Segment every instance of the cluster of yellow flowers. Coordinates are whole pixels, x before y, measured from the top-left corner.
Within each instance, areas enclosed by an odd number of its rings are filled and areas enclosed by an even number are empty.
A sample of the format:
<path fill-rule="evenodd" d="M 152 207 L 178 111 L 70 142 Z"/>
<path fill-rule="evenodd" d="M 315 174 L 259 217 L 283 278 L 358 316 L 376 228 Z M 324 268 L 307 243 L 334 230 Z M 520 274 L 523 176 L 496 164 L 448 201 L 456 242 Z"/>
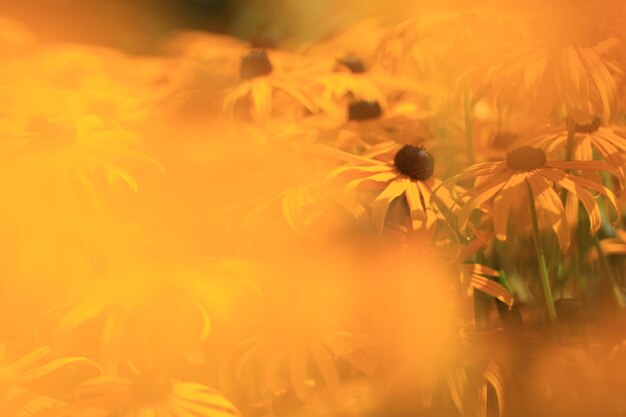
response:
<path fill-rule="evenodd" d="M 364 20 L 315 43 L 254 44 L 225 36 L 191 31 L 171 36 L 156 56 L 135 56 L 96 46 L 45 43 L 12 21 L 0 19 L 0 243 L 0 417 L 361 417 L 422 415 L 453 416 L 626 416 L 626 271 L 622 255 L 626 254 L 622 191 L 626 174 L 626 7 L 619 1 L 553 1 L 540 7 L 464 6 L 461 1 L 438 8 L 416 2 L 399 18 Z"/>

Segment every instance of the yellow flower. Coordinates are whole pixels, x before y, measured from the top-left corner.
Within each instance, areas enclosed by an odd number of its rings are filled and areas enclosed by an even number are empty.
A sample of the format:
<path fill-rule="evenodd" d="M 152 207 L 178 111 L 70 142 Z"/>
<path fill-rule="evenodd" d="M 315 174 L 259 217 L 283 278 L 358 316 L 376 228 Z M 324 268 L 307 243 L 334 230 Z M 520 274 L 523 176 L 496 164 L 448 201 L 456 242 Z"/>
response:
<path fill-rule="evenodd" d="M 363 156 L 351 155 L 335 150 L 334 154 L 350 162 L 332 171 L 328 176 L 327 181 L 342 180 L 343 194 L 348 198 L 351 208 L 361 210 L 359 206 L 354 206 L 354 195 L 361 186 L 368 183 L 374 183 L 379 187 L 383 187 L 371 204 L 371 218 L 376 230 L 382 232 L 390 205 L 397 198 L 404 195 L 409 209 L 411 224 L 414 230 L 425 228 L 430 229 L 438 220 L 445 221 L 445 213 L 449 212 L 454 205 L 454 201 L 449 191 L 441 186 L 442 182 L 432 177 L 435 166 L 434 157 L 421 146 L 405 145 L 401 147 L 393 143 L 387 143 L 370 153 Z M 381 150 L 386 154 L 395 151 L 395 155 L 384 160 L 374 159 Z"/>
<path fill-rule="evenodd" d="M 275 394 L 289 389 L 301 400 L 310 399 L 313 393 L 328 392 L 333 393 L 342 385 L 339 359 L 364 373 L 368 373 L 367 360 L 357 361 L 360 351 L 369 341 L 362 331 L 355 331 L 359 322 L 350 309 L 348 296 L 355 289 L 348 280 L 359 275 L 354 268 L 354 261 L 349 261 L 332 250 L 307 248 L 303 250 L 294 245 L 288 258 L 282 257 L 276 265 L 270 265 L 268 279 L 261 281 L 264 298 L 264 311 L 259 315 L 250 316 L 249 327 L 236 349 L 237 357 L 236 376 L 255 395 Z"/>
<path fill-rule="evenodd" d="M 490 86 L 493 97 L 507 95 L 509 99 L 525 101 L 531 110 L 545 117 L 562 110 L 578 124 L 590 124 L 595 115 L 599 115 L 604 123 L 618 116 L 618 94 L 617 87 L 620 75 L 626 67 L 622 57 L 623 41 L 610 32 L 601 29 L 612 8 L 596 13 L 594 2 L 577 2 L 551 4 L 552 9 L 543 14 L 533 13 L 515 15 L 517 29 L 512 31 L 512 35 L 497 44 L 490 54 L 482 55 L 483 60 L 467 72 L 482 76 L 481 86 Z"/>
<path fill-rule="evenodd" d="M 417 5 L 414 16 L 393 27 L 380 38 L 378 56 L 382 66 L 395 74 L 426 75 L 439 82 L 450 83 L 459 67 L 463 68 L 467 62 L 481 61 L 475 52 L 491 44 L 503 34 L 511 31 L 510 17 L 505 13 L 483 7 L 467 8 L 448 5 L 440 11 L 436 8 L 420 10 L 421 5 Z"/>
<path fill-rule="evenodd" d="M 44 359 L 52 353 L 52 349 L 45 347 L 36 349 L 13 361 L 7 361 L 7 344 L 3 342 L 0 346 L 0 414 L 7 417 L 64 417 L 68 415 L 65 405 L 60 400 L 23 388 L 24 384 L 41 382 L 45 378 L 62 368 L 74 365 L 88 365 L 100 373 L 100 368 L 98 364 L 88 359 L 80 357 L 67 357 L 50 360 Z M 44 383 L 51 384 L 60 380 L 47 378 Z"/>
<path fill-rule="evenodd" d="M 138 161 L 144 161 L 158 166 L 157 162 L 140 152 L 139 147 L 141 142 L 138 136 L 128 131 L 106 123 L 94 116 L 85 116 L 72 119 L 39 116 L 31 118 L 24 126 L 6 133 L 0 144 L 0 159 L 3 165 L 0 169 L 2 187 L 4 195 L 10 196 L 11 200 L 32 207 L 55 203 L 63 207 L 69 207 L 87 202 L 99 211 L 104 209 L 102 199 L 103 184 L 111 186 L 123 184 L 135 192 L 138 188 L 137 183 L 130 170 L 130 166 Z"/>
<path fill-rule="evenodd" d="M 461 231 L 465 230 L 473 210 L 489 201 L 493 201 L 492 222 L 498 240 L 506 240 L 509 215 L 515 197 L 527 194 L 526 187 L 530 187 L 540 219 L 552 228 L 557 236 L 561 248 L 564 252 L 570 245 L 570 232 L 561 199 L 553 187 L 558 186 L 566 190 L 581 201 L 589 216 L 591 233 L 595 234 L 601 226 L 601 215 L 599 205 L 593 195 L 594 191 L 605 197 L 619 213 L 614 193 L 606 187 L 586 178 L 564 172 L 564 170 L 597 171 L 605 170 L 620 178 L 616 169 L 606 163 L 598 161 L 559 161 L 547 160 L 543 149 L 528 147 L 521 147 L 509 152 L 505 161 L 479 163 L 471 166 L 455 177 L 453 181 L 477 179 L 475 186 L 466 193 L 470 198 L 458 213 L 458 226 Z"/>
<path fill-rule="evenodd" d="M 286 116 L 297 116 L 298 110 L 301 116 L 305 109 L 311 112 L 316 112 L 316 106 L 308 96 L 308 92 L 304 88 L 302 75 L 295 71 L 290 74 L 286 71 L 284 62 L 279 60 L 277 64 L 272 61 L 265 50 L 254 49 L 246 54 L 241 60 L 240 69 L 241 83 L 229 92 L 224 100 L 224 108 L 227 114 L 232 117 L 236 116 L 239 109 L 244 117 L 250 117 L 256 122 L 263 122 L 268 120 L 277 109 L 283 110 L 288 109 L 293 111 Z M 282 92 L 300 105 L 299 109 L 283 102 L 281 107 L 276 106 L 274 102 L 280 99 L 276 94 Z M 281 57 L 286 60 L 291 59 L 298 59 L 294 56 Z"/>
<path fill-rule="evenodd" d="M 83 349 L 94 349 L 91 344 L 85 344 L 89 337 L 94 337 L 98 341 L 93 354 L 103 358 L 99 361 L 108 369 L 116 370 L 122 361 L 127 358 L 146 366 L 169 366 L 173 360 L 183 359 L 196 364 L 204 362 L 204 355 L 199 345 L 209 337 L 212 321 L 225 322 L 231 319 L 238 304 L 247 299 L 249 307 L 253 305 L 247 297 L 252 292 L 254 298 L 258 295 L 250 276 L 252 268 L 247 263 L 226 259 L 211 264 L 204 268 L 192 268 L 187 266 L 158 263 L 126 265 L 119 273 L 77 289 L 76 298 L 63 313 L 58 326 L 68 344 L 75 343 Z"/>
<path fill-rule="evenodd" d="M 106 375 L 92 379 L 80 385 L 77 389 L 71 407 L 78 411 L 77 415 L 81 417 L 104 417 L 108 416 L 131 417 L 156 416 L 163 417 L 217 417 L 238 416 L 239 412 L 221 393 L 198 383 L 176 381 L 156 374 L 141 374 L 130 378 Z"/>
<path fill-rule="evenodd" d="M 177 129 L 188 127 L 191 122 L 207 123 L 222 115 L 223 103 L 226 94 L 237 86 L 239 79 L 239 75 L 235 69 L 241 64 L 241 56 L 245 54 L 249 47 L 247 43 L 240 40 L 222 35 L 211 34 L 198 32 L 183 32 L 173 36 L 165 42 L 164 49 L 169 53 L 168 57 L 175 58 L 166 62 L 168 84 L 166 87 L 168 92 L 162 104 L 157 109 L 161 118 L 170 119 Z"/>
<path fill-rule="evenodd" d="M 586 161 L 593 160 L 595 151 L 605 161 L 615 168 L 623 175 L 626 162 L 626 131 L 616 126 L 602 126 L 600 118 L 595 117 L 591 123 L 583 125 L 575 125 L 575 132 L 572 143 L 572 159 L 577 160 Z M 530 145 L 540 147 L 544 149 L 548 155 L 552 156 L 557 154 L 565 149 L 567 145 L 567 130 L 560 129 L 557 131 L 544 134 L 527 142 Z M 598 174 L 592 176 L 600 183 Z"/>
<path fill-rule="evenodd" d="M 7 360 L 7 350 L 8 346 L 5 342 L 0 345 L 0 393 L 13 386 L 18 386 L 27 382 L 39 379 L 67 365 L 86 364 L 98 368 L 97 364 L 89 359 L 78 357 L 69 357 L 46 361 L 45 358 L 52 353 L 52 349 L 47 347 L 43 347 L 32 351 L 16 360 L 12 361 Z"/>

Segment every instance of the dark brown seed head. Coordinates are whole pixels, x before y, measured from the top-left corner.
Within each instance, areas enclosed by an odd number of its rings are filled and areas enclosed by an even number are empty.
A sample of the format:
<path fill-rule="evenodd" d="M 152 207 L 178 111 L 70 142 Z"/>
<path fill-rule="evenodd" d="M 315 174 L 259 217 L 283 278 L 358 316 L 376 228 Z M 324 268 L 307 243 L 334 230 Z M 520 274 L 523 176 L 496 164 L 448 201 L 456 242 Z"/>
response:
<path fill-rule="evenodd" d="M 356 101 L 349 104 L 348 112 L 348 116 L 349 120 L 354 121 L 361 121 L 374 119 L 379 118 L 382 114 L 382 109 L 380 105 L 377 101 Z"/>
<path fill-rule="evenodd" d="M 513 150 L 508 153 L 506 159 L 507 164 L 511 169 L 525 171 L 530 171 L 544 167 L 546 163 L 546 154 L 542 149 L 528 146 L 524 146 Z"/>
<path fill-rule="evenodd" d="M 358 74 L 366 72 L 366 68 L 364 63 L 360 59 L 352 57 L 348 57 L 338 60 L 338 63 L 344 66 L 350 70 L 353 74 Z"/>
<path fill-rule="evenodd" d="M 394 160 L 394 164 L 400 173 L 408 176 L 412 179 L 418 181 L 423 181 L 428 179 L 432 176 L 434 169 L 434 157 L 421 146 L 405 145 L 396 153 Z"/>
<path fill-rule="evenodd" d="M 241 61 L 240 74 L 241 79 L 245 80 L 263 76 L 270 74 L 272 72 L 273 68 L 266 51 L 262 49 L 254 49 L 245 55 Z"/>

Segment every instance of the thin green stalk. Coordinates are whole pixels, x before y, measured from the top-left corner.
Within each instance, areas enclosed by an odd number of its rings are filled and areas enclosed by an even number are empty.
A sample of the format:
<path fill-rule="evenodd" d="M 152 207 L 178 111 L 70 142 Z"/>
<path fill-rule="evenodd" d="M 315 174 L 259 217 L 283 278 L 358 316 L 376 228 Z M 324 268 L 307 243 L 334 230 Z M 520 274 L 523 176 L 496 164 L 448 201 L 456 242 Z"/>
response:
<path fill-rule="evenodd" d="M 622 295 L 620 287 L 615 277 L 611 268 L 607 257 L 603 250 L 599 241 L 598 235 L 596 234 L 593 239 L 593 243 L 598 255 L 599 260 L 603 270 L 609 279 L 613 287 L 613 293 L 620 308 L 624 308 L 624 299 Z"/>
<path fill-rule="evenodd" d="M 465 93 L 465 107 L 464 111 L 465 115 L 465 130 L 466 142 L 467 156 L 469 164 L 471 165 L 475 163 L 474 149 L 473 142 L 473 119 L 472 121 L 473 105 L 471 95 L 469 87 L 467 87 Z"/>
<path fill-rule="evenodd" d="M 551 322 L 554 322 L 557 318 L 556 311 L 554 305 L 548 272 L 542 243 L 539 228 L 533 193 L 528 182 L 526 182 L 532 219 L 533 235 L 537 258 L 539 265 L 541 280 L 548 312 Z"/>
<path fill-rule="evenodd" d="M 571 161 L 573 157 L 574 145 L 575 132 L 575 128 L 576 124 L 572 118 L 568 118 L 568 127 L 566 147 L 566 161 Z"/>

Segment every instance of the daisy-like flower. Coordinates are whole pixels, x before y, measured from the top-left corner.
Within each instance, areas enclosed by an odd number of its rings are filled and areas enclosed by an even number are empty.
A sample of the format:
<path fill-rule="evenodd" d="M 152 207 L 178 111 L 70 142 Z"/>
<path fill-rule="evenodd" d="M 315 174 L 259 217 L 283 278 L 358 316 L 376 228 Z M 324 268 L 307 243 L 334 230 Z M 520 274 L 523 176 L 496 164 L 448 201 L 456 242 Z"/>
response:
<path fill-rule="evenodd" d="M 238 416 L 239 413 L 233 404 L 220 393 L 201 384 L 189 382 L 182 382 L 159 375 L 149 373 L 137 375 L 129 378 L 106 375 L 92 379 L 80 385 L 75 392 L 74 399 L 70 405 L 72 409 L 77 410 L 77 415 L 81 417 L 105 417 L 109 416 L 130 417 L 156 416 L 163 417 L 217 417 Z"/>
<path fill-rule="evenodd" d="M 570 244 L 571 239 L 562 201 L 552 185 L 559 186 L 578 198 L 582 203 L 589 216 L 591 233 L 595 234 L 601 226 L 601 215 L 599 206 L 593 194 L 598 193 L 607 199 L 615 210 L 619 212 L 614 193 L 606 187 L 586 178 L 563 172 L 567 170 L 590 171 L 606 171 L 620 178 L 618 171 L 606 163 L 598 161 L 560 161 L 548 160 L 543 149 L 525 146 L 513 150 L 508 153 L 505 161 L 479 163 L 471 166 L 455 177 L 454 181 L 477 179 L 475 186 L 466 193 L 471 197 L 463 206 L 458 214 L 458 223 L 460 230 L 465 230 L 470 216 L 474 209 L 489 201 L 493 202 L 492 220 L 496 236 L 499 240 L 506 240 L 508 219 L 515 197 L 526 194 L 525 187 L 529 187 L 536 205 L 538 215 L 554 230 L 562 250 L 566 251 Z"/>
<path fill-rule="evenodd" d="M 468 72 L 484 76 L 481 85 L 491 85 L 494 95 L 509 94 L 530 104 L 532 110 L 545 116 L 562 110 L 578 124 L 589 124 L 596 114 L 606 123 L 618 115 L 618 94 L 617 85 L 626 65 L 622 57 L 623 42 L 605 21 L 611 20 L 612 6 L 599 8 L 596 2 L 573 1 L 565 3 L 556 2 L 548 7 L 559 7 L 541 15 L 534 13 L 516 15 L 517 36 L 506 38 L 496 46 L 491 57 L 483 55 L 483 61 Z"/>
<path fill-rule="evenodd" d="M 260 283 L 264 296 L 264 311 L 258 316 L 251 316 L 249 328 L 237 348 L 237 363 L 236 374 L 239 380 L 262 395 L 290 390 L 301 400 L 310 399 L 313 393 L 322 391 L 333 392 L 340 388 L 342 370 L 339 365 L 339 360 L 364 373 L 369 372 L 367 365 L 355 358 L 361 350 L 372 343 L 352 311 L 345 308 L 352 286 L 347 278 L 355 276 L 355 264 L 344 257 L 339 257 L 331 250 L 300 250 L 294 247 L 290 259 L 281 259 L 278 265 L 270 266 L 268 280 L 261 278 Z M 300 269 L 298 280 L 293 280 L 294 269 Z"/>
<path fill-rule="evenodd" d="M 376 67 L 372 68 L 362 60 L 351 56 L 348 56 L 337 60 L 334 68 L 325 68 L 318 74 L 313 74 L 311 78 L 313 83 L 314 101 L 323 112 L 339 122 L 345 120 L 345 108 L 348 107 L 348 120 L 359 120 L 376 119 L 383 115 L 382 108 L 395 111 L 398 103 L 407 105 L 412 102 L 425 108 L 428 102 L 430 107 L 438 107 L 433 102 L 433 89 L 424 83 L 418 83 L 413 78 L 388 73 Z M 366 119 L 353 118 L 350 109 L 354 104 L 363 105 L 363 103 L 369 103 L 380 108 L 378 113 Z M 405 111 L 405 117 L 416 117 L 409 111 Z M 401 96 L 402 100 L 397 99 Z"/>
<path fill-rule="evenodd" d="M 52 349 L 48 347 L 43 347 L 35 350 L 13 361 L 7 359 L 7 352 L 8 346 L 5 342 L 0 345 L 0 392 L 12 386 L 21 384 L 41 378 L 67 365 L 86 364 L 98 367 L 94 362 L 85 358 L 77 357 L 69 357 L 45 361 L 45 358 L 52 354 Z"/>
<path fill-rule="evenodd" d="M 63 313 L 59 325 L 60 333 L 68 344 L 74 343 L 82 346 L 84 334 L 96 338 L 99 344 L 92 354 L 101 357 L 100 361 L 107 370 L 117 370 L 121 362 L 128 358 L 141 365 L 151 366 L 167 364 L 172 357 L 181 358 L 195 364 L 202 363 L 205 358 L 199 346 L 210 334 L 212 320 L 223 321 L 233 316 L 237 298 L 241 302 L 251 292 L 255 292 L 254 283 L 249 281 L 250 265 L 239 261 L 224 260 L 213 263 L 204 269 L 194 269 L 182 266 L 130 264 L 116 275 L 101 279 L 79 289 L 76 299 Z"/>
<path fill-rule="evenodd" d="M 574 134 L 571 146 L 571 159 L 585 161 L 593 160 L 594 151 L 602 157 L 602 159 L 624 174 L 624 166 L 626 163 L 626 131 L 614 126 L 603 126 L 600 118 L 594 117 L 590 123 L 586 124 L 575 124 L 574 129 Z M 540 147 L 545 149 L 547 155 L 553 156 L 564 150 L 568 145 L 568 134 L 567 130 L 560 129 L 555 132 L 550 132 L 540 136 L 528 142 L 529 145 Z M 597 174 L 592 173 L 591 178 L 595 179 L 600 182 Z"/>
<path fill-rule="evenodd" d="M 140 151 L 139 146 L 141 142 L 138 136 L 126 130 L 106 123 L 94 116 L 84 116 L 71 119 L 54 117 L 36 116 L 25 122 L 25 125 L 16 129 L 8 129 L 0 143 L 0 153 L 2 180 L 0 186 L 5 194 L 11 195 L 13 202 L 19 202 L 27 206 L 37 206 L 36 202 L 46 197 L 48 202 L 64 202 L 65 206 L 86 201 L 99 211 L 103 210 L 101 195 L 106 186 L 118 186 L 120 183 L 137 192 L 137 183 L 129 167 L 138 161 L 160 166 L 157 162 Z"/>
<path fill-rule="evenodd" d="M 450 70 L 454 70 L 461 64 L 479 59 L 474 50 L 490 44 L 511 29 L 510 19 L 503 13 L 487 8 L 462 8 L 448 7 L 441 12 L 436 9 L 427 11 L 423 10 L 412 10 L 415 16 L 393 27 L 381 37 L 378 49 L 378 57 L 383 67 L 395 74 L 435 74 L 439 77 L 451 76 Z"/>
<path fill-rule="evenodd" d="M 391 159 L 381 160 L 371 157 L 350 155 L 342 152 L 336 155 L 350 162 L 332 171 L 328 176 L 328 180 L 341 179 L 344 185 L 344 193 L 353 202 L 355 192 L 365 183 L 374 183 L 384 188 L 377 196 L 372 203 L 372 221 L 376 230 L 382 231 L 390 205 L 397 198 L 404 195 L 408 204 L 412 228 L 415 230 L 423 228 L 429 229 L 436 221 L 445 219 L 444 213 L 448 213 L 455 204 L 451 194 L 445 187 L 440 187 L 443 182 L 433 177 L 435 162 L 433 156 L 421 146 L 407 145 L 402 146 L 391 144 L 395 154 Z"/>
<path fill-rule="evenodd" d="M 421 138 L 432 137 L 431 122 L 435 112 L 412 99 L 402 100 L 385 101 L 357 98 L 345 103 L 340 124 L 335 130 L 335 141 L 331 143 L 334 147 L 354 153 L 367 149 L 372 145 L 376 145 L 391 141 L 399 143 L 414 143 L 416 137 Z"/>
<path fill-rule="evenodd" d="M 7 343 L 1 343 L 0 348 L 0 414 L 9 417 L 59 417 L 67 415 L 59 412 L 63 404 L 59 400 L 29 391 L 23 388 L 26 384 L 38 382 L 63 368 L 79 365 L 86 365 L 96 370 L 96 374 L 100 373 L 100 368 L 98 364 L 86 358 L 78 357 L 66 357 L 54 359 L 46 359 L 52 354 L 52 349 L 48 347 L 42 347 L 34 350 L 20 357 L 14 357 Z M 46 382 L 52 382 L 58 379 L 53 379 Z"/>
<path fill-rule="evenodd" d="M 243 115 L 249 114 L 254 121 L 260 122 L 268 120 L 277 107 L 272 103 L 279 97 L 275 97 L 276 93 L 283 92 L 301 106 L 301 110 L 305 109 L 311 112 L 316 112 L 316 107 L 302 86 L 302 80 L 298 79 L 297 72 L 291 75 L 286 73 L 285 66 L 282 61 L 275 63 L 271 61 L 266 50 L 258 49 L 253 49 L 244 56 L 241 60 L 239 73 L 241 81 L 224 99 L 224 108 L 227 113 L 234 117 L 239 109 L 243 109 Z"/>

